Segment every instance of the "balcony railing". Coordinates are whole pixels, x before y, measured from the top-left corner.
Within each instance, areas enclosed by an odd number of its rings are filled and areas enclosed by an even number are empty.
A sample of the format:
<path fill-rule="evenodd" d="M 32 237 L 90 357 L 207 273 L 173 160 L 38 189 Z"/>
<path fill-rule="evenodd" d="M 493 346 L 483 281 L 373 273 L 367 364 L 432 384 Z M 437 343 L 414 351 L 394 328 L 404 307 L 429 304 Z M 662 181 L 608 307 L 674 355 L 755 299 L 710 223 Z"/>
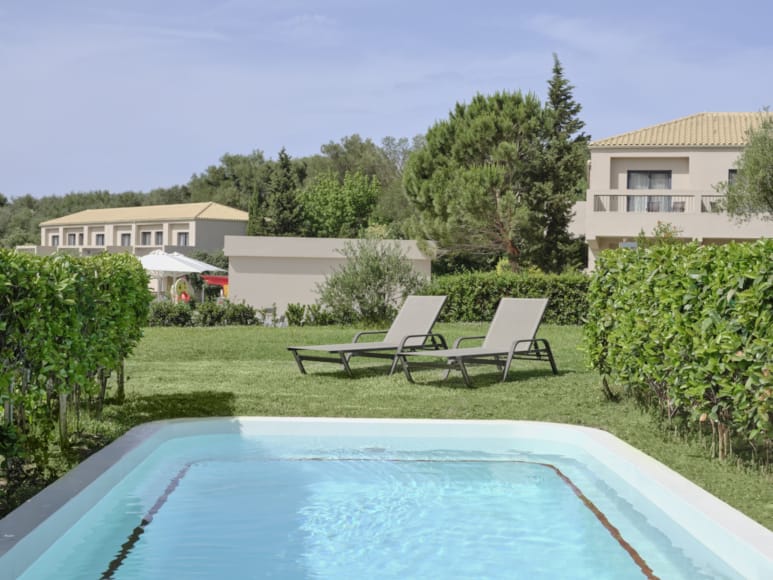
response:
<path fill-rule="evenodd" d="M 716 213 L 722 211 L 722 202 L 725 196 L 713 194 L 697 194 L 666 191 L 651 191 L 647 193 L 643 193 L 639 190 L 635 193 L 631 191 L 624 193 L 593 193 L 593 212 L 630 213 Z"/>

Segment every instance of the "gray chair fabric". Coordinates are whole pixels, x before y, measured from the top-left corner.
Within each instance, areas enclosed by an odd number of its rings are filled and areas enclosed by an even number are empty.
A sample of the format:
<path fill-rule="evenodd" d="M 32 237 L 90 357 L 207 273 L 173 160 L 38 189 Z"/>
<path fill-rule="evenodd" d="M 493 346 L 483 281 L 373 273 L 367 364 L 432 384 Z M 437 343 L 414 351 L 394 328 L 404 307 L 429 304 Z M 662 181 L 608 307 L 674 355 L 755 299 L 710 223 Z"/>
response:
<path fill-rule="evenodd" d="M 502 298 L 498 306 L 485 337 L 462 337 L 456 340 L 452 348 L 429 351 L 398 351 L 397 356 L 408 380 L 413 381 L 410 368 L 437 367 L 446 368 L 446 378 L 450 370 L 456 368 L 461 371 L 466 386 L 472 386 L 466 366 L 470 364 L 494 364 L 503 370 L 502 381 L 506 380 L 513 359 L 543 360 L 549 362 L 554 374 L 558 372 L 548 340 L 535 338 L 543 317 L 548 302 L 547 298 Z M 428 356 L 447 359 L 444 363 L 419 362 L 409 362 L 409 359 Z M 461 348 L 462 342 L 474 339 L 483 339 L 482 346 Z M 410 340 L 419 340 L 418 335 Z"/>
<path fill-rule="evenodd" d="M 348 375 L 352 374 L 349 362 L 352 356 L 376 358 L 387 358 L 392 360 L 390 375 L 396 370 L 397 363 L 396 354 L 400 349 L 406 352 L 430 348 L 446 348 L 447 344 L 442 336 L 431 332 L 433 327 L 446 300 L 446 296 L 416 296 L 412 295 L 407 297 L 389 329 L 385 330 L 357 332 L 350 343 L 297 346 L 286 347 L 292 352 L 301 373 L 307 374 L 302 361 L 331 362 L 341 364 Z M 384 334 L 382 341 L 368 342 L 360 342 L 361 337 Z M 327 353 L 333 357 L 315 353 Z"/>

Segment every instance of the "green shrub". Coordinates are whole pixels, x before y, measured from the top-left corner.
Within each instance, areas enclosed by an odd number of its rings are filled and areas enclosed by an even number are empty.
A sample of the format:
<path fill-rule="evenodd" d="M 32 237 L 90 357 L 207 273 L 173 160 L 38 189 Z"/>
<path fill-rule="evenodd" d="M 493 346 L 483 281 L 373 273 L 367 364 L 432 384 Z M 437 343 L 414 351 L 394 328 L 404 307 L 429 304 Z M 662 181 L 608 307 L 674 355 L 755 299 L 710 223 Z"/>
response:
<path fill-rule="evenodd" d="M 225 325 L 226 315 L 226 308 L 214 301 L 208 301 L 196 306 L 195 314 L 193 320 L 194 324 L 197 326 L 205 326 L 207 327 Z"/>
<path fill-rule="evenodd" d="M 586 297 L 589 277 L 579 273 L 555 274 L 496 272 L 468 272 L 468 273 L 439 276 L 432 281 L 427 292 L 434 295 L 447 295 L 448 299 L 441 313 L 441 320 L 469 322 L 478 321 L 490 321 L 501 297 L 522 297 L 526 298 L 547 297 L 549 301 L 544 322 L 565 325 L 583 323 L 587 305 Z"/>
<path fill-rule="evenodd" d="M 353 323 L 380 324 L 393 319 L 399 306 L 407 295 L 415 292 L 424 285 L 424 280 L 413 268 L 409 260 L 396 244 L 374 239 L 362 239 L 355 242 L 347 242 L 341 253 L 347 260 L 325 279 L 324 283 L 318 286 L 320 313 L 325 310 L 336 323 L 348 324 Z"/>
<path fill-rule="evenodd" d="M 302 326 L 304 323 L 304 318 L 306 307 L 299 303 L 289 303 L 287 307 L 285 314 L 288 326 Z"/>
<path fill-rule="evenodd" d="M 189 303 L 181 302 L 176 303 L 166 300 L 154 301 L 151 305 L 148 321 L 148 326 L 179 326 L 181 327 L 193 325 L 193 308 Z"/>
<path fill-rule="evenodd" d="M 588 320 L 585 330 L 587 347 L 591 365 L 600 372 L 604 380 L 622 385 L 626 393 L 647 405 L 658 408 L 667 418 L 681 418 L 693 424 L 702 423 L 711 425 L 720 458 L 730 452 L 731 436 L 735 435 L 755 445 L 773 445 L 773 240 L 764 240 L 753 244 L 729 244 L 721 246 L 674 245 L 663 244 L 643 249 L 604 252 L 600 257 L 590 286 Z"/>
<path fill-rule="evenodd" d="M 257 317 L 257 310 L 253 307 L 244 303 L 238 304 L 228 301 L 223 301 L 224 315 L 224 323 L 228 325 L 256 325 L 260 323 Z"/>

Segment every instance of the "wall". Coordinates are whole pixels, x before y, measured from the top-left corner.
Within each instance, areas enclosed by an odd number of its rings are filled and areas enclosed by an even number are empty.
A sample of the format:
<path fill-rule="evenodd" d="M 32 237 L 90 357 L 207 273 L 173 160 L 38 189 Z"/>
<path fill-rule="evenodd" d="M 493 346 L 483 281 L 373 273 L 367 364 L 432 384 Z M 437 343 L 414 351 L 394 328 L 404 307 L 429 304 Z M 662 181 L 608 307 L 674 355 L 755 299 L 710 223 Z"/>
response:
<path fill-rule="evenodd" d="M 229 300 L 238 303 L 244 302 L 260 309 L 276 306 L 278 315 L 283 314 L 289 303 L 314 304 L 318 298 L 316 287 L 330 274 L 344 263 L 344 259 L 339 252 L 347 241 L 342 239 L 239 236 L 226 236 L 224 252 L 229 258 Z M 416 242 L 400 240 L 386 240 L 398 244 L 412 263 L 414 269 L 426 277 L 430 276 L 431 260 L 419 251 Z"/>

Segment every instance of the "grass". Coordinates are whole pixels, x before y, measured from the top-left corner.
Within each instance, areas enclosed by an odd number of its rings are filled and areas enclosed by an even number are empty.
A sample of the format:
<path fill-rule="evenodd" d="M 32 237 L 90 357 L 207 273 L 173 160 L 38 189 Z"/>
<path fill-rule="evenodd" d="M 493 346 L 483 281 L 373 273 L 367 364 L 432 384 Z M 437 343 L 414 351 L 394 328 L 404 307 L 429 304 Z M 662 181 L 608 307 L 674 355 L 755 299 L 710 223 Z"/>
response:
<path fill-rule="evenodd" d="M 301 376 L 286 345 L 349 341 L 354 331 L 338 327 L 282 328 L 242 327 L 196 328 L 149 328 L 126 367 L 128 378 L 125 403 L 107 405 L 102 422 L 89 421 L 83 426 L 103 437 L 112 438 L 143 422 L 167 418 L 243 415 L 483 419 L 525 419 L 586 425 L 606 430 L 654 457 L 769 528 L 773 530 L 773 471 L 769 465 L 754 465 L 738 461 L 720 461 L 711 458 L 707 443 L 694 436 L 686 439 L 662 428 L 658 421 L 628 401 L 613 404 L 602 397 L 598 376 L 585 368 L 585 356 L 580 350 L 581 328 L 544 325 L 539 334 L 551 342 L 561 374 L 553 376 L 547 363 L 516 361 L 508 383 L 499 382 L 493 366 L 473 369 L 474 389 L 465 388 L 458 372 L 447 381 L 441 381 L 437 370 L 416 372 L 416 384 L 409 383 L 402 374 L 386 377 L 387 366 L 375 359 L 354 359 L 355 378 L 349 378 L 336 365 L 308 362 L 309 375 Z M 435 328 L 451 341 L 457 336 L 484 334 L 485 324 L 439 324 Z"/>

